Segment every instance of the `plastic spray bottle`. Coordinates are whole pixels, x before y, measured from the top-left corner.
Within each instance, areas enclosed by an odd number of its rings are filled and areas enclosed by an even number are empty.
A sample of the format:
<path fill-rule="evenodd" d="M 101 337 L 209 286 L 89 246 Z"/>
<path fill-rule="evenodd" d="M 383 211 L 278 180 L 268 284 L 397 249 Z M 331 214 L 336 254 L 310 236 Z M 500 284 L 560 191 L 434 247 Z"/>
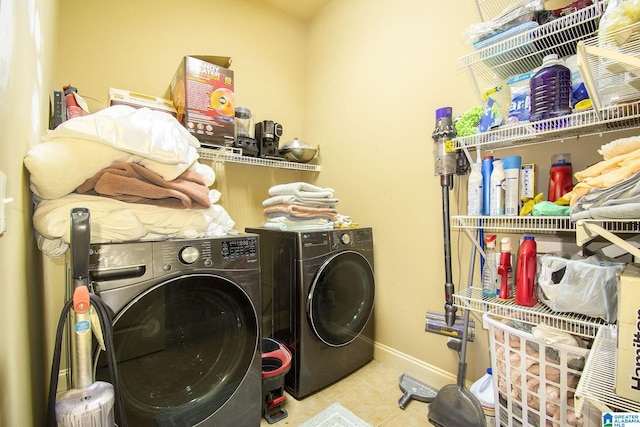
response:
<path fill-rule="evenodd" d="M 497 272 L 499 277 L 500 285 L 498 296 L 502 299 L 510 299 L 514 297 L 514 283 L 513 272 L 511 262 L 511 240 L 508 236 L 501 239 L 501 246 L 500 259 Z"/>
<path fill-rule="evenodd" d="M 496 241 L 496 234 L 487 234 L 485 237 L 485 259 L 482 274 L 482 295 L 483 299 L 488 298 L 492 298 L 497 296 L 497 262 Z"/>

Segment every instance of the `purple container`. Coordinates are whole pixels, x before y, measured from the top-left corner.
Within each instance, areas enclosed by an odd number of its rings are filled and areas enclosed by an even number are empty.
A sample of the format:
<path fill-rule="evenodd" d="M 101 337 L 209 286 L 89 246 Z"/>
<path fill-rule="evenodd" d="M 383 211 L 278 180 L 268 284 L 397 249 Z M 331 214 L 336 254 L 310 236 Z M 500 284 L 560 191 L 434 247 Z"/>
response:
<path fill-rule="evenodd" d="M 530 80 L 530 122 L 553 118 L 569 114 L 571 113 L 571 74 L 569 68 L 566 67 L 556 54 L 551 54 L 544 57 L 542 67 Z"/>

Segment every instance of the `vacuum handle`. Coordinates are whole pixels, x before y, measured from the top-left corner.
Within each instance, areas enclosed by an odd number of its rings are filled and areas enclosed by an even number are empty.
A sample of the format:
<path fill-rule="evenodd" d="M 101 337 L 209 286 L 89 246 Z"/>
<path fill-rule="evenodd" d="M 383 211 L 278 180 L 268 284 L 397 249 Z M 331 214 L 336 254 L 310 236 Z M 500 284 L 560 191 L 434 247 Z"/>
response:
<path fill-rule="evenodd" d="M 89 282 L 89 259 L 90 237 L 90 214 L 88 208 L 73 208 L 71 212 L 71 234 L 70 238 L 71 248 L 71 253 L 72 275 L 74 284 L 74 288 L 80 286 L 88 286 Z"/>

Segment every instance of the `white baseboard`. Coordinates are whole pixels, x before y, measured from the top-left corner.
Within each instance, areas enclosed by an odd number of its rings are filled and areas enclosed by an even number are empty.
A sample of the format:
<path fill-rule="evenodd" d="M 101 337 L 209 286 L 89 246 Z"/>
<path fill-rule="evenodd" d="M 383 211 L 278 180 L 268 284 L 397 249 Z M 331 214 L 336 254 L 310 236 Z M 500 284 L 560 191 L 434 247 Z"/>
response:
<path fill-rule="evenodd" d="M 455 384 L 457 381 L 457 375 L 443 370 L 413 357 L 400 352 L 392 348 L 377 342 L 374 345 L 374 359 L 386 364 L 432 387 L 439 389 L 448 384 Z"/>

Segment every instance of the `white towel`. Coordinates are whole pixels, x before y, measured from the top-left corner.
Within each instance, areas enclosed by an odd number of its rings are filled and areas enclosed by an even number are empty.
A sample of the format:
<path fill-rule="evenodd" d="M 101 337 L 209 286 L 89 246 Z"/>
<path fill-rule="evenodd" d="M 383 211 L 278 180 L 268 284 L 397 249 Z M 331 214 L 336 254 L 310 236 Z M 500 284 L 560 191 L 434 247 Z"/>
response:
<path fill-rule="evenodd" d="M 263 207 L 266 207 L 281 204 L 299 205 L 313 207 L 327 207 L 325 208 L 333 207 L 340 202 L 338 198 L 321 198 L 303 197 L 299 197 L 292 195 L 280 195 L 278 196 L 274 196 L 267 199 L 262 202 Z"/>
<path fill-rule="evenodd" d="M 331 188 L 323 188 L 304 182 L 295 182 L 293 183 L 276 185 L 269 189 L 269 196 L 292 195 L 301 198 L 312 198 L 316 199 L 327 198 L 334 198 L 334 190 Z"/>
<path fill-rule="evenodd" d="M 293 231 L 316 230 L 328 230 L 334 228 L 334 223 L 327 219 L 322 218 L 314 219 L 293 219 L 282 216 L 281 217 L 271 218 L 262 223 L 262 227 L 272 229 L 284 231 Z"/>

